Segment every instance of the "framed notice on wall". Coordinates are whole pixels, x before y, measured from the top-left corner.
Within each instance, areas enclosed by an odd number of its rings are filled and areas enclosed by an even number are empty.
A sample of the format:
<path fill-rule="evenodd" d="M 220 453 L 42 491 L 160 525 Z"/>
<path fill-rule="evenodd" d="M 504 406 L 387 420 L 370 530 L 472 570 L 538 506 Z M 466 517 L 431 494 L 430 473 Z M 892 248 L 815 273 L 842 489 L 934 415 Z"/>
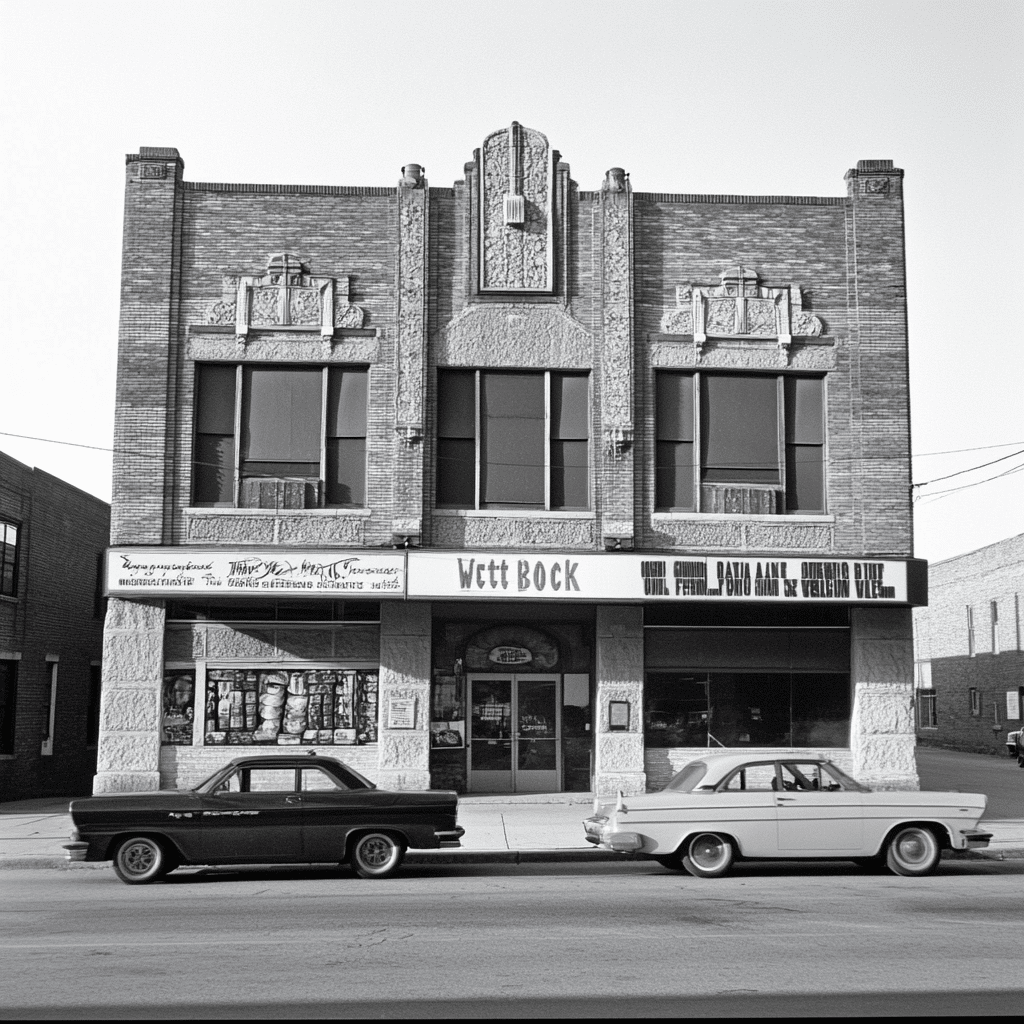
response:
<path fill-rule="evenodd" d="M 387 728 L 392 729 L 414 729 L 416 722 L 416 697 L 409 698 L 393 698 L 389 700 Z"/>
<path fill-rule="evenodd" d="M 628 731 L 630 720 L 630 706 L 628 701 L 611 701 L 609 704 L 609 731 Z"/>

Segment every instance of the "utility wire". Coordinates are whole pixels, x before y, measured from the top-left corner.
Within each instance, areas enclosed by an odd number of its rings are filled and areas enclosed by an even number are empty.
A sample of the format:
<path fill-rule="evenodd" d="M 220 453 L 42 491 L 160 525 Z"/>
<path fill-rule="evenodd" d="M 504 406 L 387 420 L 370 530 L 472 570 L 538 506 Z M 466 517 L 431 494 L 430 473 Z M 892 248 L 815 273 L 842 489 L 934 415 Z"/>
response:
<path fill-rule="evenodd" d="M 981 464 L 920 483 L 914 483 L 914 487 L 922 487 L 981 469 L 1020 455 L 1024 453 L 1024 448 L 986 463 Z"/>

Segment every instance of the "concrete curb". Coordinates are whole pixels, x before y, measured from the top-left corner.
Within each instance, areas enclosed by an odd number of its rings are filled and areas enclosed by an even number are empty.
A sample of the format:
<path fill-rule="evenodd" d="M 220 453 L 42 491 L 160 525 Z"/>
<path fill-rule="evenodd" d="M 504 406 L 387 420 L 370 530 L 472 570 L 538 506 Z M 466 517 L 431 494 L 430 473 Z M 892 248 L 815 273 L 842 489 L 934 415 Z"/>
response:
<path fill-rule="evenodd" d="M 553 850 L 435 851 L 419 851 L 407 853 L 404 861 L 406 865 L 423 867 L 440 866 L 508 865 L 619 862 L 648 859 L 600 849 L 559 849 Z M 0 857 L 0 869 L 44 869 L 89 870 L 110 868 L 110 862 L 69 862 L 61 855 L 23 855 L 19 856 Z M 993 861 L 1024 860 L 1024 848 L 989 851 L 944 851 L 942 859 Z M 315 865 L 298 863 L 293 865 L 270 865 L 248 864 L 243 866 L 247 868 L 270 867 L 311 867 Z M 220 868 L 229 869 L 232 865 L 221 865 Z"/>

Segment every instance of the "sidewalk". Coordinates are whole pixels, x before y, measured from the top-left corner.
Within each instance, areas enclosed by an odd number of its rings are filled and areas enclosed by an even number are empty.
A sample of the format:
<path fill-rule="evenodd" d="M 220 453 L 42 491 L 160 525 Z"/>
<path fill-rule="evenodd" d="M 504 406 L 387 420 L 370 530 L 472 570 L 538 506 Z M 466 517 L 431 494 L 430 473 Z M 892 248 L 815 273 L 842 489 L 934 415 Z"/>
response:
<path fill-rule="evenodd" d="M 562 793 L 532 795 L 460 796 L 458 821 L 466 830 L 461 849 L 449 851 L 418 851 L 408 854 L 406 863 L 454 864 L 596 861 L 602 859 L 621 859 L 621 855 L 595 849 L 584 841 L 581 821 L 591 813 L 591 795 Z M 85 868 L 105 867 L 105 864 L 67 863 L 63 848 L 71 828 L 67 797 L 0 803 L 0 868 L 58 867 Z M 957 855 L 993 859 L 1024 858 L 1024 820 L 992 820 L 979 823 L 994 835 L 987 850 Z"/>

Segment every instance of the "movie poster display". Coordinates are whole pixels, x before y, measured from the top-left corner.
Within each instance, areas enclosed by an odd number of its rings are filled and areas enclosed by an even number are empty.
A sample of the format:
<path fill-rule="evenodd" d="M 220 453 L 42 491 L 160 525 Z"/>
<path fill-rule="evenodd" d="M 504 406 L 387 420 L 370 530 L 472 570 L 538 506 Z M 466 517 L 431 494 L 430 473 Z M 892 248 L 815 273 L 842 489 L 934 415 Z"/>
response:
<path fill-rule="evenodd" d="M 378 737 L 378 670 L 318 669 L 297 670 L 233 668 L 207 670 L 205 745 L 263 744 L 286 745 L 352 745 L 374 743 Z"/>
<path fill-rule="evenodd" d="M 162 720 L 162 729 L 161 742 L 165 745 L 191 745 L 193 741 L 194 710 L 195 700 L 195 672 L 190 671 L 165 671 L 163 681 Z"/>
<path fill-rule="evenodd" d="M 430 738 L 431 747 L 445 749 L 459 749 L 465 747 L 465 712 L 464 683 L 461 677 L 454 675 L 436 675 L 432 684 Z"/>

